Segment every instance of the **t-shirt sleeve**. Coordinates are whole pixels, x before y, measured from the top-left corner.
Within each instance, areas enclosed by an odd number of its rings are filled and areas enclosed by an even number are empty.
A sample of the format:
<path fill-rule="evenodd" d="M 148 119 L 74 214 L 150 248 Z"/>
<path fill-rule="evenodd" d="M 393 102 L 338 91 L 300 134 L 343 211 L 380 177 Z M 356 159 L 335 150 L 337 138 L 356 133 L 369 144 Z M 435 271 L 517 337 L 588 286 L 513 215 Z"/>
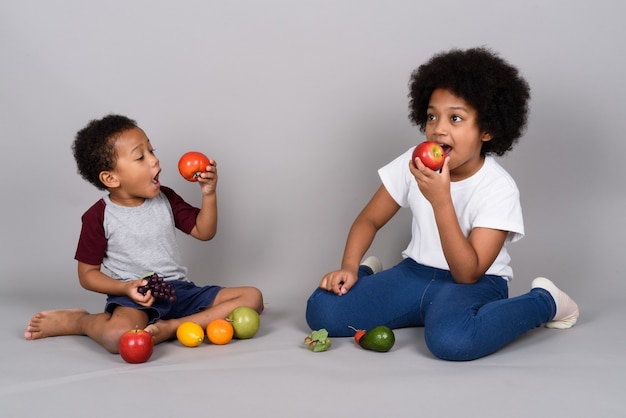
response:
<path fill-rule="evenodd" d="M 105 201 L 101 199 L 83 214 L 81 231 L 75 255 L 75 260 L 91 265 L 101 265 L 107 248 L 107 241 L 103 225 L 104 219 Z"/>
<path fill-rule="evenodd" d="M 174 217 L 175 225 L 178 229 L 187 234 L 190 234 L 196 224 L 196 219 L 200 209 L 189 204 L 185 201 L 176 193 L 171 189 L 161 185 L 161 190 L 168 200 L 172 209 L 172 212 Z"/>
<path fill-rule="evenodd" d="M 522 210 L 520 199 L 519 191 L 514 183 L 507 178 L 500 178 L 498 182 L 494 183 L 490 188 L 492 194 L 484 200 L 489 204 L 485 204 L 474 221 L 474 227 L 483 227 L 508 231 L 507 241 L 511 242 L 515 242 L 524 237 L 524 228 Z"/>
<path fill-rule="evenodd" d="M 409 197 L 410 181 L 412 177 L 409 170 L 408 165 L 411 160 L 411 155 L 415 147 L 412 147 L 404 153 L 393 160 L 383 167 L 378 170 L 379 178 L 389 194 L 401 207 L 409 207 Z"/>

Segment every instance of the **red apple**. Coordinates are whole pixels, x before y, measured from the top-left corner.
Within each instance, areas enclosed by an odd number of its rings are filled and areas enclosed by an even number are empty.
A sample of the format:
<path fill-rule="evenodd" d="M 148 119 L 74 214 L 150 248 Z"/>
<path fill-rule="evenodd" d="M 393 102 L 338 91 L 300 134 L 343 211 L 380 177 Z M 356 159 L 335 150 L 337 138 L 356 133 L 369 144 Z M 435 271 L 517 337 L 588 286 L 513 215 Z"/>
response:
<path fill-rule="evenodd" d="M 154 343 L 151 334 L 143 330 L 137 329 L 133 329 L 123 334 L 119 342 L 119 353 L 124 360 L 129 363 L 142 363 L 147 361 L 152 356 Z"/>
<path fill-rule="evenodd" d="M 440 170 L 443 166 L 445 158 L 445 153 L 441 145 L 435 142 L 427 141 L 418 145 L 413 152 L 412 159 L 413 163 L 415 163 L 415 159 L 419 158 L 424 165 L 434 171 Z"/>

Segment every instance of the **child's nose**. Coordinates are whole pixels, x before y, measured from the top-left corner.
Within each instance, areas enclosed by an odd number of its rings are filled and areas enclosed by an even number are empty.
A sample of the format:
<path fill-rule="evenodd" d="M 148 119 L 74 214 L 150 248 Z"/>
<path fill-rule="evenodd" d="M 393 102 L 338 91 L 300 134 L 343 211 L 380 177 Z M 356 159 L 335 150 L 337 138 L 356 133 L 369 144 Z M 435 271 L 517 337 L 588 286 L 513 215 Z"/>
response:
<path fill-rule="evenodd" d="M 446 134 L 448 130 L 448 126 L 446 121 L 442 119 L 438 119 L 435 123 L 433 131 L 434 134 L 439 135 L 444 135 Z"/>

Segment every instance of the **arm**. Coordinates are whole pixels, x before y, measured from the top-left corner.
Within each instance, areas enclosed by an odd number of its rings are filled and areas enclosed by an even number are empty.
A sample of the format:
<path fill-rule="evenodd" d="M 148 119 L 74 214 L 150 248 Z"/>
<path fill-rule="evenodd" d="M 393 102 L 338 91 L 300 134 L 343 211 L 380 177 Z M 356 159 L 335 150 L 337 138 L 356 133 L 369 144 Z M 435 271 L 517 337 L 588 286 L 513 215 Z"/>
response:
<path fill-rule="evenodd" d="M 416 159 L 415 164 L 409 163 L 409 169 L 415 177 L 421 192 L 432 205 L 444 255 L 450 269 L 451 274 L 458 283 L 471 284 L 476 282 L 494 262 L 504 243 L 507 235 L 507 231 L 484 228 L 476 228 L 472 230 L 467 238 L 463 234 L 458 221 L 450 193 L 450 183 L 449 162 L 447 158 L 441 173 L 433 171 L 424 166 L 419 159 Z"/>
<path fill-rule="evenodd" d="M 385 225 L 398 211 L 400 207 L 393 199 L 382 184 L 370 201 L 357 217 L 350 230 L 347 240 L 342 261 L 341 269 L 327 274 L 321 280 L 320 287 L 340 295 L 347 293 L 357 280 L 358 268 L 363 257 L 373 241 L 377 231 Z"/>
<path fill-rule="evenodd" d="M 147 282 L 143 280 L 122 281 L 114 279 L 101 272 L 101 266 L 88 264 L 78 261 L 78 275 L 81 286 L 87 290 L 110 295 L 126 295 L 137 303 L 143 306 L 150 306 L 154 302 L 154 298 L 150 292 L 147 292 L 145 296 L 138 292 L 137 288 Z"/>
<path fill-rule="evenodd" d="M 204 172 L 197 178 L 201 188 L 202 198 L 200 211 L 196 218 L 196 224 L 190 234 L 197 239 L 206 241 L 211 239 L 215 236 L 217 229 L 217 202 L 216 189 L 218 177 L 217 170 L 217 165 L 214 160 L 210 160 L 205 172 Z"/>

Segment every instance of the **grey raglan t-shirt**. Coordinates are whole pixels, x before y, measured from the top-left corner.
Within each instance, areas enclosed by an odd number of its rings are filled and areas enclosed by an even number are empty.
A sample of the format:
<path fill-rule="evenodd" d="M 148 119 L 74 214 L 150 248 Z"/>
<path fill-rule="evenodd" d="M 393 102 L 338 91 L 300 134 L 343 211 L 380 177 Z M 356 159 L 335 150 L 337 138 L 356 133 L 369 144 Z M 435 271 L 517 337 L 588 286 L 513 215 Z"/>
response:
<path fill-rule="evenodd" d="M 160 194 L 152 199 L 147 199 L 142 205 L 135 207 L 125 207 L 113 203 L 107 195 L 94 204 L 82 217 L 82 227 L 75 258 L 79 261 L 92 265 L 102 265 L 113 278 L 124 281 L 137 279 L 150 272 L 155 272 L 166 280 L 187 280 L 187 269 L 181 263 L 180 253 L 176 237 L 176 227 L 188 235 L 195 225 L 195 218 L 200 210 L 187 203 L 171 189 L 162 186 Z"/>

